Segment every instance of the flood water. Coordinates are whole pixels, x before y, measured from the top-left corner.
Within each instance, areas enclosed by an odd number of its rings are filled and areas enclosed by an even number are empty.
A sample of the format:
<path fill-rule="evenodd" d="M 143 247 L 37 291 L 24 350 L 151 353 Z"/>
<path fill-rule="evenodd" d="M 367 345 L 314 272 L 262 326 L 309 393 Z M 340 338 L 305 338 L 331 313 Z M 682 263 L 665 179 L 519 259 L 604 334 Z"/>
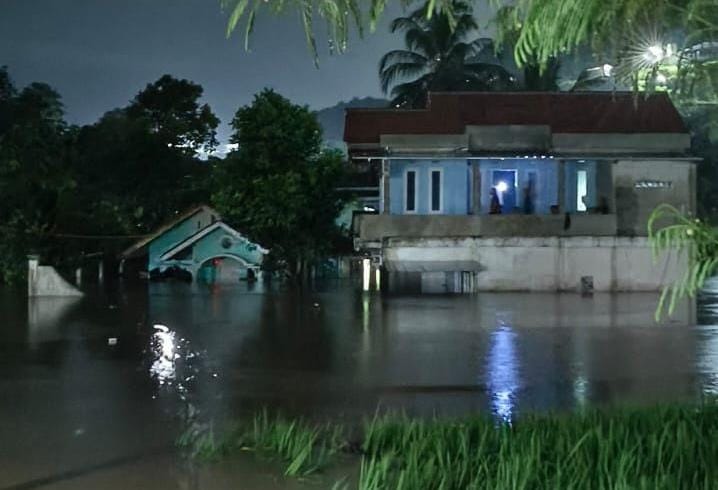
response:
<path fill-rule="evenodd" d="M 40 299 L 29 301 L 20 293 L 0 289 L 0 489 L 131 488 L 194 488 L 223 489 L 321 488 L 320 484 L 280 480 L 260 462 L 243 460 L 199 471 L 178 460 L 173 442 L 188 421 L 217 425 L 265 407 L 288 414 L 355 422 L 378 409 L 400 409 L 415 415 L 488 413 L 505 420 L 533 410 L 570 410 L 578 407 L 699 400 L 705 395 L 718 393 L 718 291 L 714 283 L 696 304 L 682 303 L 672 318 L 656 324 L 653 317 L 658 295 L 482 294 L 471 296 L 388 296 L 360 291 L 353 283 L 336 282 L 305 291 L 269 290 L 244 284 L 212 287 L 171 283 L 122 288 L 76 300 Z"/>

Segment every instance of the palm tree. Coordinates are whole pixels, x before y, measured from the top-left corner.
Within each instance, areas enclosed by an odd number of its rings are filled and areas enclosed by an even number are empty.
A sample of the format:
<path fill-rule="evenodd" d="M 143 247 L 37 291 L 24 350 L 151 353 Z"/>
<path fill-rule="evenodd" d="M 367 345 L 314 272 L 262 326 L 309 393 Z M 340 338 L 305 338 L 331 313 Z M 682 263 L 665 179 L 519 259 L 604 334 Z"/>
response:
<path fill-rule="evenodd" d="M 442 11 L 427 17 L 427 9 L 431 7 L 429 2 L 406 17 L 396 18 L 391 25 L 391 32 L 403 31 L 406 49 L 390 51 L 381 58 L 379 72 L 382 90 L 387 94 L 391 86 L 392 106 L 415 108 L 424 106 L 429 91 L 478 91 L 505 90 L 514 86 L 515 80 L 507 70 L 496 61 L 493 55 L 493 43 L 490 39 L 480 38 L 469 41 L 465 41 L 478 27 L 469 5 L 460 0 L 454 0 L 452 17 Z M 408 78 L 414 79 L 403 83 L 395 82 Z M 483 60 L 491 58 L 488 62 Z"/>

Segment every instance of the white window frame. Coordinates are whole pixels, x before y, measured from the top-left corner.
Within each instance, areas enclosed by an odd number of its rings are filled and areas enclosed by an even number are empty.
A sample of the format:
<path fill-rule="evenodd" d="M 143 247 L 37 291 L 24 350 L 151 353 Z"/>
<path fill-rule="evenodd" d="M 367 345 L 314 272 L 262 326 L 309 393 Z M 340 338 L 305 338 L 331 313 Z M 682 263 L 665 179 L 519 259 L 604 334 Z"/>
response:
<path fill-rule="evenodd" d="M 418 210 L 418 195 L 419 191 L 418 186 L 419 186 L 418 169 L 416 168 L 405 168 L 403 175 L 403 194 L 402 198 L 403 204 L 402 203 L 404 214 L 417 214 Z M 409 210 L 407 206 L 408 192 L 408 174 L 413 171 L 414 177 L 414 210 Z"/>
<path fill-rule="evenodd" d="M 444 184 L 444 175 L 443 168 L 439 167 L 430 167 L 428 171 L 428 214 L 442 214 L 444 210 L 444 200 L 443 202 L 444 194 L 443 190 Z M 439 209 L 437 210 L 432 209 L 433 201 L 433 173 L 438 171 L 439 175 Z"/>

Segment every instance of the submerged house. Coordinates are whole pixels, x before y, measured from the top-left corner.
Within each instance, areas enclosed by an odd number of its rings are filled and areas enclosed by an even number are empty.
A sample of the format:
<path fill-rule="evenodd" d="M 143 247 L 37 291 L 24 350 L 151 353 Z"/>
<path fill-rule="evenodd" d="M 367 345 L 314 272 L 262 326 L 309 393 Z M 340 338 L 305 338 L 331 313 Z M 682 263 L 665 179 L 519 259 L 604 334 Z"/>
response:
<path fill-rule="evenodd" d="M 180 271 L 193 278 L 207 281 L 241 279 L 259 277 L 259 272 L 264 256 L 269 252 L 251 241 L 222 221 L 219 213 L 207 206 L 199 206 L 180 215 L 148 236 L 133 245 L 121 254 L 121 261 L 139 261 L 143 269 L 153 277 L 159 277 L 170 272 Z"/>
<path fill-rule="evenodd" d="M 427 292 L 468 292 L 482 290 L 531 290 L 544 291 L 594 289 L 599 291 L 656 290 L 676 278 L 685 260 L 671 253 L 654 262 L 647 237 L 647 218 L 658 204 L 668 203 L 685 212 L 695 212 L 696 160 L 690 156 L 690 135 L 667 95 L 638 96 L 628 93 L 431 93 L 425 110 L 349 109 L 346 114 L 345 139 L 351 160 L 381 167 L 379 212 L 354 216 L 355 248 L 373 258 L 371 263 L 382 271 L 389 288 L 412 289 Z"/>

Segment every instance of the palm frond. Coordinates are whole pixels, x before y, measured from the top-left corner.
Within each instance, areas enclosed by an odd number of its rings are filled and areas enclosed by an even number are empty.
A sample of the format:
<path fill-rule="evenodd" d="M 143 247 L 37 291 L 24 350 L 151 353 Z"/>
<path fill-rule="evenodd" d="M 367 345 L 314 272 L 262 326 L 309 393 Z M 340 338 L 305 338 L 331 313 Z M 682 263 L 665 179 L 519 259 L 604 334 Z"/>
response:
<path fill-rule="evenodd" d="M 389 66 L 380 73 L 380 78 L 382 91 L 386 93 L 391 85 L 398 79 L 419 75 L 426 71 L 426 67 L 424 64 L 405 62 L 407 63 L 402 63 L 394 63 Z"/>
<path fill-rule="evenodd" d="M 653 211 L 648 221 L 648 232 L 654 259 L 665 253 L 673 253 L 678 256 L 683 255 L 687 260 L 687 267 L 682 276 L 674 283 L 663 289 L 656 312 L 656 321 L 666 309 L 669 315 L 672 314 L 678 301 L 685 297 L 694 297 L 704 284 L 706 279 L 718 270 L 718 231 L 703 221 L 688 216 L 669 204 L 662 204 Z"/>
<path fill-rule="evenodd" d="M 428 64 L 429 60 L 424 56 L 419 53 L 406 50 L 392 50 L 384 55 L 381 59 L 379 65 L 379 73 L 383 72 L 387 67 L 389 65 L 395 63 L 405 63 Z"/>

